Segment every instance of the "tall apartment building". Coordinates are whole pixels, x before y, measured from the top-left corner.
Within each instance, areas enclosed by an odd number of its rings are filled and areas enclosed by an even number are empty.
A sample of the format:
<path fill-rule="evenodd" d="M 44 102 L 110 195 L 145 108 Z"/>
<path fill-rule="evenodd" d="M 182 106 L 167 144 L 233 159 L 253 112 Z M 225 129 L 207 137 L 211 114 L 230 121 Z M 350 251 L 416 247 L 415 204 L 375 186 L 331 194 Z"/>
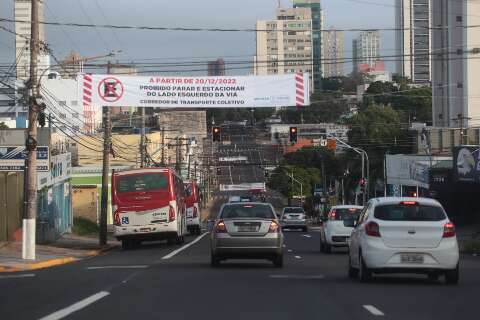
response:
<path fill-rule="evenodd" d="M 313 56 L 314 65 L 313 70 L 313 77 L 314 81 L 313 86 L 315 90 L 321 90 L 321 79 L 324 75 L 323 74 L 323 41 L 324 17 L 322 8 L 320 0 L 293 0 L 293 8 L 309 8 L 311 12 L 312 27 L 313 31 L 312 34 Z"/>
<path fill-rule="evenodd" d="M 29 78 L 30 66 L 30 44 L 29 40 L 31 37 L 31 0 L 15 0 L 14 5 L 14 17 L 16 21 L 15 24 L 15 33 L 16 31 L 15 43 L 16 51 L 15 55 L 18 62 L 16 69 L 17 80 L 18 79 L 25 81 Z M 39 70 L 41 70 L 49 67 L 49 55 L 41 51 L 38 60 L 38 64 Z M 39 20 L 44 21 L 44 6 L 43 1 L 39 1 Z M 39 24 L 39 41 L 45 41 L 44 24 Z M 23 22 L 18 22 L 19 21 L 25 21 Z"/>
<path fill-rule="evenodd" d="M 225 74 L 225 61 L 222 59 L 216 59 L 218 60 L 208 62 L 208 76 L 224 76 Z"/>
<path fill-rule="evenodd" d="M 324 40 L 324 44 L 323 48 L 324 52 L 323 76 L 324 78 L 335 77 L 339 77 L 344 75 L 344 34 L 342 31 L 326 31 L 323 36 Z M 334 27 L 330 28 L 333 30 Z"/>
<path fill-rule="evenodd" d="M 430 50 L 431 52 L 431 10 L 432 0 L 397 0 L 395 12 L 396 18 L 396 39 L 397 73 L 410 79 L 416 84 L 429 83 L 431 79 Z"/>
<path fill-rule="evenodd" d="M 373 68 L 380 59 L 380 34 L 378 30 L 375 31 L 362 31 L 356 39 L 352 41 L 354 57 L 353 55 L 354 67 L 354 72 L 358 72 L 359 65 L 365 64 Z"/>
<path fill-rule="evenodd" d="M 298 73 L 309 73 L 310 77 L 311 91 L 313 91 L 313 85 L 316 75 L 313 69 L 314 63 L 312 41 L 312 25 L 311 12 L 310 8 L 290 8 L 286 9 L 280 8 L 277 11 L 277 20 L 258 20 L 256 26 L 257 30 L 256 39 L 256 55 L 254 58 L 254 75 L 260 75 Z"/>
<path fill-rule="evenodd" d="M 434 0 L 432 4 L 432 25 L 436 27 L 432 32 L 432 76 L 433 104 L 433 125 L 437 127 L 447 127 L 476 126 L 480 124 L 480 43 L 480 29 L 473 26 L 480 26 L 480 2 L 467 0 Z M 453 119 L 465 118 L 461 121 Z"/>

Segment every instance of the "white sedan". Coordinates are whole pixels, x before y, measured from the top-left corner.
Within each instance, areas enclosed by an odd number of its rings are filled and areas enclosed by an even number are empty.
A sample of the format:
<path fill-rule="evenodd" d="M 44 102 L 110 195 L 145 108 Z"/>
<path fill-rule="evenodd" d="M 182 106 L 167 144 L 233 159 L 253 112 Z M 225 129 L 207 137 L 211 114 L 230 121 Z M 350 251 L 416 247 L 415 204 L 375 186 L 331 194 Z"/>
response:
<path fill-rule="evenodd" d="M 370 280 L 373 273 L 416 273 L 427 274 L 430 280 L 437 280 L 440 275 L 444 275 L 447 284 L 457 284 L 459 279 L 459 250 L 454 226 L 441 206 L 436 200 L 424 198 L 408 198 L 389 197 L 371 199 L 363 210 L 350 237 L 348 274 L 351 278 L 359 276 L 362 283 Z"/>

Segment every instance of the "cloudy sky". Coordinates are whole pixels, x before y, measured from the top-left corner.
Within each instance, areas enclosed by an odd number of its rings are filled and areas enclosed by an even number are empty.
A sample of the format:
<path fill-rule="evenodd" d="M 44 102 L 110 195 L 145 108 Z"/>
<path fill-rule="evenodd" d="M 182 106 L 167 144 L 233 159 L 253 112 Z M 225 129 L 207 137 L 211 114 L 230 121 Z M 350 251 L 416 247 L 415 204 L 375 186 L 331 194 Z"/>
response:
<path fill-rule="evenodd" d="M 273 19 L 279 0 L 90 0 L 45 0 L 45 20 L 55 22 L 69 22 L 169 27 L 242 28 L 254 28 L 256 20 Z M 74 50 L 85 56 L 103 55 L 113 50 L 123 50 L 115 59 L 123 61 L 138 61 L 142 59 L 155 62 L 173 62 L 182 60 L 207 60 L 223 56 L 226 61 L 251 59 L 255 51 L 255 34 L 251 32 L 189 32 L 169 31 L 113 30 L 97 28 L 81 28 L 46 26 L 46 39 L 57 57 L 61 58 Z M 334 26 L 339 29 L 358 28 L 383 28 L 394 27 L 394 0 L 322 0 L 327 26 Z M 0 63 L 11 63 L 14 59 L 14 37 L 0 29 Z M 382 54 L 391 54 L 394 47 L 394 34 L 390 32 L 382 32 Z M 13 0 L 0 0 L 0 18 L 13 18 Z M 346 32 L 345 37 L 345 57 L 351 56 L 351 39 L 355 36 L 356 32 Z M 229 70 L 229 74 L 242 74 L 248 70 Z M 291 0 L 281 0 L 282 6 L 286 7 L 291 6 Z M 3 26 L 13 29 L 12 24 L 0 22 Z"/>

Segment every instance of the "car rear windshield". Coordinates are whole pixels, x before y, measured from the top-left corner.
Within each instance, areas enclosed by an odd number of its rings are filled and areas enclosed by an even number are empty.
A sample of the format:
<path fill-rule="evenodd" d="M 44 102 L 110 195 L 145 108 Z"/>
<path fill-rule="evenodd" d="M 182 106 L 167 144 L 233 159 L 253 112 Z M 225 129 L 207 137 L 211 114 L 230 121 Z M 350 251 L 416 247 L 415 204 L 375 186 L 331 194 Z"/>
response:
<path fill-rule="evenodd" d="M 363 209 L 357 208 L 342 208 L 340 209 L 335 209 L 335 215 L 331 215 L 333 221 L 334 220 L 347 220 L 352 219 L 356 220 L 359 216 L 362 210 Z"/>
<path fill-rule="evenodd" d="M 284 209 L 284 213 L 290 214 L 291 213 L 302 213 L 302 214 L 304 213 L 304 209 L 299 207 L 293 207 L 291 208 L 286 208 Z"/>
<path fill-rule="evenodd" d="M 149 173 L 151 174 L 146 174 L 130 175 L 120 176 L 116 185 L 116 189 L 118 193 L 129 192 L 159 191 L 168 190 L 168 178 L 165 174 L 161 173 Z"/>
<path fill-rule="evenodd" d="M 435 206 L 418 204 L 414 205 L 394 204 L 390 204 L 388 205 L 382 205 L 375 208 L 374 217 L 381 220 L 396 221 L 440 221 L 446 219 L 446 215 L 444 211 L 441 207 Z"/>
<path fill-rule="evenodd" d="M 269 205 L 242 204 L 236 204 L 232 205 L 226 205 L 223 209 L 220 217 L 224 219 L 241 218 L 249 218 L 270 219 L 274 219 L 275 215 Z"/>

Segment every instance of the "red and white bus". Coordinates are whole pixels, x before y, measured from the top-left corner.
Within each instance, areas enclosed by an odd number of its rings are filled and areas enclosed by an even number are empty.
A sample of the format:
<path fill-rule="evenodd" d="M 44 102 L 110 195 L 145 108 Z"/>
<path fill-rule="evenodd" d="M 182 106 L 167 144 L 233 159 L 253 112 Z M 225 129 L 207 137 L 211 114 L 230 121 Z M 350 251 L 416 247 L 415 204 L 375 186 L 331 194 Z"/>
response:
<path fill-rule="evenodd" d="M 122 242 L 122 247 L 126 249 L 139 245 L 142 241 L 167 240 L 168 244 L 177 243 L 182 243 L 187 230 L 186 223 L 185 189 L 181 177 L 173 170 L 169 168 L 144 168 L 112 173 L 112 207 L 115 237 Z"/>
<path fill-rule="evenodd" d="M 187 227 L 188 231 L 192 234 L 201 234 L 201 221 L 199 203 L 200 205 L 200 198 L 198 186 L 196 182 L 190 181 L 185 183 L 186 197 Z"/>

